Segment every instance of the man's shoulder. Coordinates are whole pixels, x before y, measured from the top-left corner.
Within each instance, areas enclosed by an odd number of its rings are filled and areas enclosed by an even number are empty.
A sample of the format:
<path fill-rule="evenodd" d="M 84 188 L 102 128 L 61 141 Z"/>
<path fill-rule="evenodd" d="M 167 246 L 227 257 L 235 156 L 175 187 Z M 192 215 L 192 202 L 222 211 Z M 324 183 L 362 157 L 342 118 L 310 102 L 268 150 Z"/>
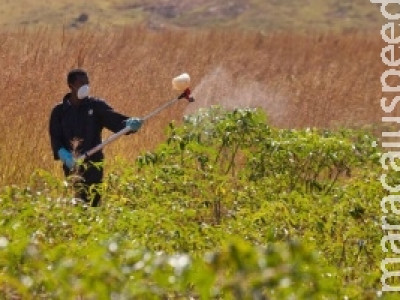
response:
<path fill-rule="evenodd" d="M 55 104 L 53 108 L 52 107 L 52 112 L 55 113 L 57 113 L 61 111 L 63 107 L 63 102 L 58 102 L 60 103 Z"/>
<path fill-rule="evenodd" d="M 57 112 L 62 111 L 62 110 L 65 106 L 65 105 L 68 100 L 69 93 L 65 95 L 61 101 L 55 104 L 52 110 L 53 112 Z"/>
<path fill-rule="evenodd" d="M 110 108 L 110 106 L 107 102 L 106 100 L 99 98 L 95 97 L 91 97 L 89 98 L 88 99 L 88 104 L 94 106 L 96 108 Z"/>

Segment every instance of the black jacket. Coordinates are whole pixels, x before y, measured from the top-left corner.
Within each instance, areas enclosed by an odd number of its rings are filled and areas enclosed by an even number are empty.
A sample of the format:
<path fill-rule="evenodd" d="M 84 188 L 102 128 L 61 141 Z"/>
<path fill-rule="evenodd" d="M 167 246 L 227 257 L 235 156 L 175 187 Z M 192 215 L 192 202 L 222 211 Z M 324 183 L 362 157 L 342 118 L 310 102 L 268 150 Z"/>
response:
<path fill-rule="evenodd" d="M 59 160 L 57 152 L 62 146 L 71 152 L 72 148 L 71 141 L 75 139 L 81 140 L 77 150 L 79 154 L 83 154 L 94 147 L 101 143 L 101 132 L 104 127 L 114 132 L 119 131 L 125 127 L 124 122 L 128 117 L 114 111 L 105 101 L 90 97 L 83 99 L 81 104 L 77 106 L 73 106 L 69 101 L 70 94 L 67 94 L 64 98 L 62 103 L 57 104 L 52 111 L 50 119 L 49 130 L 54 159 Z M 90 157 L 90 161 L 100 161 L 104 157 L 103 153 L 100 151 Z"/>

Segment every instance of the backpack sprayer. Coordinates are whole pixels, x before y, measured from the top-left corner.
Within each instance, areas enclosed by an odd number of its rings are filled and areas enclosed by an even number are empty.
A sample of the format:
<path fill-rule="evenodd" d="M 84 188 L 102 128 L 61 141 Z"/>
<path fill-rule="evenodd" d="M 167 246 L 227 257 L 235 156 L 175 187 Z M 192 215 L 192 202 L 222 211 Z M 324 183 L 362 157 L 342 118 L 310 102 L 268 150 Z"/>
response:
<path fill-rule="evenodd" d="M 159 107 L 142 118 L 141 118 L 144 122 L 158 114 L 165 109 L 181 99 L 185 99 L 189 102 L 193 102 L 195 101 L 193 97 L 191 97 L 190 82 L 190 77 L 186 72 L 172 79 L 172 85 L 174 89 L 181 92 L 181 95 L 176 98 L 169 101 Z M 108 144 L 119 138 L 121 136 L 126 134 L 132 130 L 128 127 L 125 128 L 114 134 L 109 137 L 100 144 L 93 148 L 88 151 L 79 157 L 78 160 L 83 160 L 89 157 L 102 149 Z"/>

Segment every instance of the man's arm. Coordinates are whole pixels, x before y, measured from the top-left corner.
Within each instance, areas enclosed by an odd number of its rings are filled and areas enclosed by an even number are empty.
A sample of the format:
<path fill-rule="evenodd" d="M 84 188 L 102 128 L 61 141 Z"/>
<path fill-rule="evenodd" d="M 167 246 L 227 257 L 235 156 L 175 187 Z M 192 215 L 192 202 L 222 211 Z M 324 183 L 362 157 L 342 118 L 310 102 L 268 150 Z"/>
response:
<path fill-rule="evenodd" d="M 99 100 L 97 102 L 96 100 L 96 105 L 98 116 L 103 126 L 115 133 L 125 128 L 126 126 L 125 122 L 128 118 L 128 117 L 113 110 L 112 106 L 111 108 L 106 102 Z"/>
<path fill-rule="evenodd" d="M 55 106 L 57 107 L 54 107 L 51 113 L 49 125 L 49 131 L 51 143 L 53 154 L 55 160 L 59 160 L 60 159 L 58 153 L 59 149 L 60 149 L 66 146 L 63 143 L 63 137 L 61 123 L 60 106 Z"/>

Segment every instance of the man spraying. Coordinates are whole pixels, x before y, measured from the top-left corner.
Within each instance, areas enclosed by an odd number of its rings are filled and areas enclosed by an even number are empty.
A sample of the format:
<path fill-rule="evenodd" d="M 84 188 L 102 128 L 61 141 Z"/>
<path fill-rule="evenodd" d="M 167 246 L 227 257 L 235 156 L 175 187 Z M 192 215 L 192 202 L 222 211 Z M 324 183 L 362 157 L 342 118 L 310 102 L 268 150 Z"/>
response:
<path fill-rule="evenodd" d="M 88 74 L 83 70 L 79 69 L 75 69 L 68 72 L 67 81 L 70 91 L 65 95 L 62 102 L 56 105 L 52 110 L 50 119 L 49 130 L 53 154 L 55 159 L 63 161 L 63 168 L 65 176 L 73 175 L 76 170 L 80 178 L 75 184 L 76 193 L 79 198 L 92 206 L 99 206 L 101 197 L 98 191 L 90 188 L 94 185 L 101 183 L 103 178 L 103 168 L 101 163 L 104 158 L 102 151 L 98 151 L 86 159 L 84 164 L 76 166 L 75 158 L 101 143 L 101 132 L 104 127 L 115 133 L 127 127 L 130 129 L 130 133 L 138 131 L 144 121 L 139 118 L 129 118 L 115 111 L 104 101 L 90 96 L 89 91 L 89 81 Z M 93 191 L 93 197 L 89 196 L 92 189 Z"/>

